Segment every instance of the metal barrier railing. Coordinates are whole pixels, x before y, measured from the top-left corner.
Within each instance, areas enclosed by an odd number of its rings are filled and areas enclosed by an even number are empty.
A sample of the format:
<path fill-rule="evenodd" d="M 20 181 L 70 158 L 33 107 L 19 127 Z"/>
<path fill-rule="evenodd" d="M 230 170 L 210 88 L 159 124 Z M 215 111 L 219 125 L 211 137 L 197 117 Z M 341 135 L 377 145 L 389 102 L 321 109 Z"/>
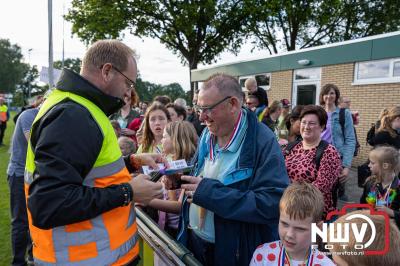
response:
<path fill-rule="evenodd" d="M 147 246 L 148 245 L 152 250 L 155 254 L 156 260 L 158 265 L 179 265 L 198 266 L 203 265 L 195 259 L 193 255 L 188 249 L 178 242 L 172 238 L 158 227 L 158 226 L 148 215 L 138 208 L 135 208 L 136 211 L 139 234 Z M 155 258 L 149 258 L 149 255 L 145 256 L 142 255 L 142 265 L 152 265 L 153 261 L 149 263 L 150 259 L 151 260 Z M 151 253 L 150 256 L 154 256 Z"/>

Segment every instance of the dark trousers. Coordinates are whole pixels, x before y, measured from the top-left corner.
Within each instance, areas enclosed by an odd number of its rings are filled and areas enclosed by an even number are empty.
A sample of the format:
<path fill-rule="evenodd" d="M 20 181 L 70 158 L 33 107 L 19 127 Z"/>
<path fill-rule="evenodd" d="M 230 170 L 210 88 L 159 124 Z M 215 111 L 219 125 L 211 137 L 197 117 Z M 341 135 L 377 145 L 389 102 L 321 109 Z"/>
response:
<path fill-rule="evenodd" d="M 32 244 L 29 233 L 29 228 L 27 215 L 26 202 L 24 188 L 24 177 L 12 175 L 13 176 L 8 176 L 8 180 L 10 191 L 10 199 L 11 219 L 12 217 L 11 223 L 12 253 L 13 257 L 12 261 L 12 265 L 26 265 L 25 255 L 27 251 L 29 260 L 33 260 L 32 257 Z"/>
<path fill-rule="evenodd" d="M 339 198 L 345 195 L 345 184 L 347 183 L 343 182 L 344 183 L 340 182 L 338 184 L 338 196 Z"/>
<path fill-rule="evenodd" d="M 202 265 L 207 266 L 213 266 L 214 264 L 214 253 L 215 245 L 212 243 L 206 241 L 197 236 L 192 230 L 188 229 L 188 249 L 192 252 L 195 257 Z"/>
<path fill-rule="evenodd" d="M 3 144 L 4 133 L 5 133 L 7 123 L 5 122 L 0 122 L 0 144 Z"/>

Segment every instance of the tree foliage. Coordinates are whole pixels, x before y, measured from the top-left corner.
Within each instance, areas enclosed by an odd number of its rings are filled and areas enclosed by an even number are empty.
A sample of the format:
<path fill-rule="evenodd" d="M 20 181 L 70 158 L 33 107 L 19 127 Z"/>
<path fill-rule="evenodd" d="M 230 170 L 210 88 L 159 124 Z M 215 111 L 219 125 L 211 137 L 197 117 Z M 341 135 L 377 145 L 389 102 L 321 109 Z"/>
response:
<path fill-rule="evenodd" d="M 38 86 L 39 72 L 36 65 L 32 66 L 28 65 L 29 64 L 24 64 L 24 77 L 17 86 L 14 94 L 13 101 L 14 106 L 23 106 L 27 104 L 27 100 L 31 97 L 36 95 L 43 94 L 47 90 L 47 86 Z"/>
<path fill-rule="evenodd" d="M 347 0 L 342 2 L 342 22 L 339 26 L 333 41 L 342 41 L 379 34 L 400 30 L 400 9 L 398 0 L 376 0 L 372 1 L 368 0 Z"/>
<path fill-rule="evenodd" d="M 0 39 L 0 93 L 11 93 L 15 91 L 16 87 L 21 81 L 25 74 L 27 69 L 26 64 L 22 63 L 23 56 L 21 52 L 21 48 L 15 44 L 11 44 L 8 39 Z"/>
<path fill-rule="evenodd" d="M 379 0 L 373 1 L 361 0 L 255 0 L 246 0 L 246 6 L 251 13 L 251 17 L 248 21 L 248 27 L 250 31 L 248 35 L 255 37 L 255 42 L 259 47 L 266 48 L 272 54 L 284 50 L 288 51 L 320 45 L 326 43 L 353 39 L 388 32 L 398 30 L 400 23 L 400 11 L 397 0 Z"/>
<path fill-rule="evenodd" d="M 17 91 L 21 91 L 23 96 L 23 99 L 27 99 L 31 94 L 36 92 L 39 88 L 37 84 L 38 79 L 39 75 L 39 70 L 38 72 L 37 66 L 31 66 L 27 64 L 25 64 L 24 77 L 18 85 L 17 87 Z"/>
<path fill-rule="evenodd" d="M 151 102 L 154 98 L 156 96 L 161 95 L 165 95 L 169 96 L 173 101 L 177 98 L 183 98 L 187 100 L 188 102 L 188 96 L 183 89 L 180 84 L 176 83 L 173 83 L 166 85 L 155 84 L 147 81 L 143 81 L 140 77 L 136 80 L 136 90 L 139 96 L 140 101 L 146 101 Z"/>
<path fill-rule="evenodd" d="M 63 67 L 71 70 L 77 73 L 80 73 L 81 67 L 82 62 L 80 58 L 68 58 L 64 60 L 64 67 L 61 60 L 59 61 L 55 61 L 53 64 L 54 68 L 59 69 L 61 70 Z"/>
<path fill-rule="evenodd" d="M 232 0 L 228 1 L 220 0 L 137 0 L 133 1 L 125 0 L 114 1 L 98 0 L 72 0 L 72 7 L 65 18 L 73 23 L 72 31 L 87 43 L 106 38 L 121 38 L 123 29 L 129 29 L 131 33 L 137 36 L 145 36 L 159 39 L 169 49 L 179 56 L 184 64 L 188 65 L 190 70 L 196 69 L 199 63 L 209 64 L 215 61 L 220 53 L 228 49 L 236 53 L 241 45 L 240 33 L 246 30 L 244 23 L 248 16 L 245 12 L 243 0 Z"/>

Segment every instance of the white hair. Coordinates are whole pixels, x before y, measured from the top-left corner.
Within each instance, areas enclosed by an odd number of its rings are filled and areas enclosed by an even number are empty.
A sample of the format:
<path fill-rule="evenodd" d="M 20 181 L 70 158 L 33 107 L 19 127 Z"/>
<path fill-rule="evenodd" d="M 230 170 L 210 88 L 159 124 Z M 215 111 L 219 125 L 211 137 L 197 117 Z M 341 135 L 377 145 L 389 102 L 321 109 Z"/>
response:
<path fill-rule="evenodd" d="M 182 98 L 177 98 L 174 102 L 174 104 L 178 105 L 186 109 L 187 105 L 186 100 Z"/>

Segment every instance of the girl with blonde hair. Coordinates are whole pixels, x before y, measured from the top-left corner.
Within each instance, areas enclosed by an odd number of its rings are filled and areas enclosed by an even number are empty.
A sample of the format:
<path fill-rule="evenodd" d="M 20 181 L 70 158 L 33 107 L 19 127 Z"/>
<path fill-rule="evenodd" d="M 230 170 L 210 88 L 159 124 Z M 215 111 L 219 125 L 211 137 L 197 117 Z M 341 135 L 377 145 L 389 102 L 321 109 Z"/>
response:
<path fill-rule="evenodd" d="M 170 159 L 175 160 L 185 159 L 189 165 L 196 150 L 198 138 L 195 128 L 190 122 L 184 121 L 176 121 L 168 124 L 165 128 L 161 142 L 164 154 Z M 178 189 L 173 190 L 167 190 L 163 200 L 155 199 L 150 202 L 149 206 L 158 210 L 159 210 L 159 215 L 158 222 L 161 229 L 163 229 L 172 236 L 176 237 L 178 228 L 179 216 L 181 209 L 182 200 L 184 195 L 184 190 Z"/>
<path fill-rule="evenodd" d="M 392 147 L 388 146 L 378 146 L 369 153 L 369 166 L 372 175 L 366 181 L 363 194 L 360 200 L 361 203 L 367 203 L 373 206 L 378 210 L 386 212 L 390 218 L 394 219 L 400 229 L 400 182 L 398 176 L 400 164 L 400 156 L 399 151 Z"/>

